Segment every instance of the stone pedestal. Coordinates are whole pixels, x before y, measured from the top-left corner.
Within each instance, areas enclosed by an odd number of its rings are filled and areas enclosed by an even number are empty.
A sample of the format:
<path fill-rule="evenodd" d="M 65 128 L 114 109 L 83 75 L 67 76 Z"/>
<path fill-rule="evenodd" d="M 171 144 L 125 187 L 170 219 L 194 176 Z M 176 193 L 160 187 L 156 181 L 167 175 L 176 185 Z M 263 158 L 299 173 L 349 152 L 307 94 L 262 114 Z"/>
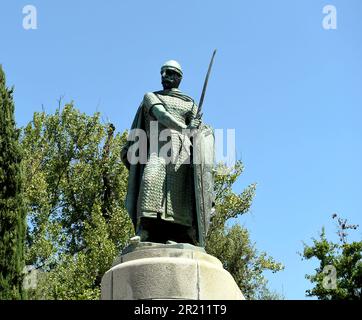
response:
<path fill-rule="evenodd" d="M 118 259 L 110 270 L 106 272 L 102 280 L 102 286 L 101 300 L 163 299 L 222 300 L 245 300 L 232 276 L 222 266 L 221 262 L 216 258 L 208 254 L 201 248 L 186 244 L 169 244 L 141 243 L 134 247 L 129 247 Z"/>

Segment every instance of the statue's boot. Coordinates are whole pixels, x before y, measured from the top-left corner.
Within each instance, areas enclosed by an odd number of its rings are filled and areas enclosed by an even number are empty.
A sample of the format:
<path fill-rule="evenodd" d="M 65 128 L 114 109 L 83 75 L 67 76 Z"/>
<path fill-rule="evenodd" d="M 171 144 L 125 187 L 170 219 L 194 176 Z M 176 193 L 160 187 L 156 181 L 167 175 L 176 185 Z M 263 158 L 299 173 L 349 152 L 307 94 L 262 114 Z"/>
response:
<path fill-rule="evenodd" d="M 147 230 L 143 229 L 139 229 L 136 235 L 137 236 L 140 238 L 140 242 L 144 242 L 149 241 L 149 232 Z"/>

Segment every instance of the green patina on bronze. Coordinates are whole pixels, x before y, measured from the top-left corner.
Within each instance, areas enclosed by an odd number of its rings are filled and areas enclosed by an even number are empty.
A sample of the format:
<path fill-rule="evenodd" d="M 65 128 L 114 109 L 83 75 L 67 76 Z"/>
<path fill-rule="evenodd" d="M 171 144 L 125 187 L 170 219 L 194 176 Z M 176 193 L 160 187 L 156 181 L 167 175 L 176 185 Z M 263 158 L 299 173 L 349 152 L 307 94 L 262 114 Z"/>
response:
<path fill-rule="evenodd" d="M 141 241 L 165 242 L 169 240 L 190 243 L 203 247 L 209 223 L 213 197 L 213 187 L 212 166 L 201 163 L 195 164 L 191 161 L 195 158 L 202 161 L 213 159 L 214 151 L 214 137 L 212 128 L 203 124 L 198 116 L 198 109 L 193 99 L 180 91 L 178 87 L 182 77 L 182 71 L 180 65 L 175 61 L 171 60 L 162 66 L 161 73 L 164 90 L 151 93 L 146 93 L 136 113 L 131 129 L 140 129 L 145 131 L 148 138 L 147 145 L 141 147 L 147 148 L 147 164 L 135 163 L 127 157 L 127 153 L 136 142 L 129 140 L 122 150 L 122 159 L 129 170 L 128 189 L 126 200 L 126 207 Z M 150 141 L 152 121 L 157 121 L 157 138 L 164 129 L 170 130 L 168 139 L 164 141 L 158 138 L 157 149 L 150 153 Z M 173 155 L 172 161 L 167 163 L 160 150 L 169 145 Z M 183 129 L 194 129 L 199 128 L 198 134 L 192 138 L 190 134 L 186 133 Z M 131 159 L 137 155 L 128 154 Z M 194 143 L 194 151 L 191 144 Z"/>

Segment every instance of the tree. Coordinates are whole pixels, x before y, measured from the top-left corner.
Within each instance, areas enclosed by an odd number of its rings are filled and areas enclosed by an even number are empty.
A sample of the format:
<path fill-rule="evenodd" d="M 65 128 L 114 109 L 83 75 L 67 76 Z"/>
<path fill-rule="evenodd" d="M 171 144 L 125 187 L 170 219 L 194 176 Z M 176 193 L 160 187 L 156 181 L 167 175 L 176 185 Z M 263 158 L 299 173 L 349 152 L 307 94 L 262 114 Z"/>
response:
<path fill-rule="evenodd" d="M 217 167 L 216 172 L 223 173 L 215 175 L 216 208 L 215 215 L 212 217 L 206 245 L 206 251 L 221 260 L 225 269 L 229 271 L 247 299 L 281 299 L 281 296 L 267 289 L 267 281 L 263 274 L 264 271 L 269 270 L 275 273 L 283 269 L 282 264 L 275 261 L 264 252 L 259 253 L 255 247 L 255 243 L 251 242 L 248 230 L 240 226 L 237 222 L 236 218 L 248 212 L 252 202 L 255 193 L 256 185 L 253 184 L 248 187 L 240 194 L 235 194 L 231 188 L 241 174 L 244 168 L 240 160 L 233 168 L 227 168 L 221 164 Z"/>
<path fill-rule="evenodd" d="M 39 280 L 38 289 L 31 293 L 33 298 L 59 299 L 99 299 L 101 279 L 132 234 L 132 227 L 123 204 L 127 180 L 127 171 L 121 162 L 120 150 L 127 136 L 115 135 L 113 124 L 101 124 L 98 113 L 92 116 L 88 116 L 79 112 L 72 104 L 67 104 L 62 111 L 59 107 L 54 115 L 47 115 L 43 112 L 34 114 L 33 121 L 25 127 L 22 137 L 22 144 L 25 154 L 24 168 L 27 182 L 26 191 L 27 205 L 29 213 L 29 231 L 27 237 L 27 263 L 44 272 Z"/>
<path fill-rule="evenodd" d="M 355 300 L 361 300 L 362 296 L 362 241 L 354 241 L 348 244 L 347 237 L 347 229 L 357 230 L 358 225 L 349 225 L 346 219 L 339 218 L 336 213 L 331 217 L 338 220 L 338 229 L 337 233 L 340 241 L 336 242 L 329 241 L 326 236 L 325 228 L 322 228 L 319 239 L 313 238 L 313 245 L 309 246 L 304 243 L 304 249 L 302 257 L 307 260 L 314 258 L 319 259 L 319 265 L 315 270 L 315 274 L 306 275 L 306 278 L 314 284 L 314 288 L 306 292 L 308 296 L 315 296 L 319 299 L 324 300 L 338 300 L 342 299 Z"/>
<path fill-rule="evenodd" d="M 15 125 L 14 114 L 13 89 L 6 88 L 6 82 L 5 75 L 0 64 L 0 299 L 19 299 L 24 298 L 24 293 L 22 288 L 24 263 L 24 244 L 26 229 L 26 212 L 23 203 L 21 163 L 21 154 L 19 142 L 19 132 Z"/>
<path fill-rule="evenodd" d="M 22 137 L 22 144 L 26 155 L 24 164 L 27 180 L 26 196 L 30 220 L 27 242 L 27 263 L 45 271 L 40 279 L 37 290 L 31 293 L 33 298 L 60 299 L 99 299 L 101 278 L 133 234 L 132 224 L 124 207 L 124 201 L 126 193 L 128 172 L 121 161 L 120 154 L 121 147 L 126 141 L 127 132 L 115 135 L 113 126 L 109 124 L 100 124 L 98 112 L 91 117 L 81 113 L 71 104 L 67 104 L 62 111 L 59 107 L 55 114 L 35 113 L 33 120 L 24 130 Z M 206 250 L 221 259 L 226 269 L 230 271 L 247 298 L 265 298 L 273 296 L 266 288 L 266 281 L 262 274 L 264 270 L 276 271 L 281 269 L 281 265 L 276 263 L 264 253 L 259 254 L 251 242 L 247 231 L 236 224 L 230 228 L 226 226 L 232 219 L 247 212 L 251 204 L 256 185 L 249 186 L 240 196 L 232 193 L 232 186 L 242 171 L 242 166 L 239 162 L 236 167 L 226 175 L 218 175 L 216 183 L 217 194 L 216 213 L 213 218 Z"/>

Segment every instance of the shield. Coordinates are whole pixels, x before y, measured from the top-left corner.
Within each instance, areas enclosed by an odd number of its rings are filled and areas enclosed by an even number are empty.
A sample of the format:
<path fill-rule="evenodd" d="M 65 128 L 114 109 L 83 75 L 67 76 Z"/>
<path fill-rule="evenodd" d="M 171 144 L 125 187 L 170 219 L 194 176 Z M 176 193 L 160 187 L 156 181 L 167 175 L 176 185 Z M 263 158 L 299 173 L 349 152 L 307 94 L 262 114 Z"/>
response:
<path fill-rule="evenodd" d="M 194 181 L 195 191 L 196 209 L 199 246 L 205 246 L 205 240 L 210 222 L 210 218 L 214 197 L 214 185 L 213 172 L 215 157 L 215 141 L 213 129 L 209 125 L 202 124 L 193 137 L 193 159 Z"/>

